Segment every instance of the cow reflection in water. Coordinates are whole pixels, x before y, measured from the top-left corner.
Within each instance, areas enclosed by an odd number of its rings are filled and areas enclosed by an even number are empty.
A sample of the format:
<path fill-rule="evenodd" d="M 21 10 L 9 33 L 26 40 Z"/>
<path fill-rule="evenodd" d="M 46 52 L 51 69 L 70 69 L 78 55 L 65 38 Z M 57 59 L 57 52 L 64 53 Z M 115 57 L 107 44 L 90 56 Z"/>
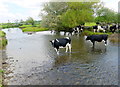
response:
<path fill-rule="evenodd" d="M 92 53 L 98 53 L 98 54 L 102 53 L 106 53 L 107 50 L 105 46 L 105 48 L 98 48 L 92 47 L 90 51 Z"/>
<path fill-rule="evenodd" d="M 62 54 L 56 57 L 55 60 L 54 67 L 56 67 L 60 65 L 64 65 L 64 64 L 69 62 L 71 59 L 71 54 L 67 53 L 68 54 Z"/>

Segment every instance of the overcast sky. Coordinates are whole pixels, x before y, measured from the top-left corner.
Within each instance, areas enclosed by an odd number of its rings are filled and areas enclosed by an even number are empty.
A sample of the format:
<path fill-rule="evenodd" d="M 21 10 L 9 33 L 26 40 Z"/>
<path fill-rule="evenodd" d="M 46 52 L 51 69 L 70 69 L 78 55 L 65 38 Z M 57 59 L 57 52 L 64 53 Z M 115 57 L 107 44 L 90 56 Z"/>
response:
<path fill-rule="evenodd" d="M 9 20 L 12 22 L 16 21 L 14 20 L 18 20 L 22 19 L 25 20 L 29 17 L 32 17 L 36 20 L 40 20 L 40 18 L 38 16 L 42 7 L 41 5 L 45 2 L 47 2 L 50 0 L 0 0 L 0 23 L 3 23 L 8 21 Z M 112 9 L 117 12 L 118 10 L 118 3 L 120 0 L 100 0 L 104 2 L 104 6 L 109 8 Z"/>

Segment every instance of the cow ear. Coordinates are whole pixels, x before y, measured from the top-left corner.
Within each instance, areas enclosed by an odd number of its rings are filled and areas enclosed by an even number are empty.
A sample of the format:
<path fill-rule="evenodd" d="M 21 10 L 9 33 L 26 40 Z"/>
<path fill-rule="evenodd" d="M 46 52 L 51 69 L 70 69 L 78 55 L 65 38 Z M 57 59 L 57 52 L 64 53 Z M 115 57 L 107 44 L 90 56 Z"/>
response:
<path fill-rule="evenodd" d="M 50 42 L 52 42 L 51 39 Z"/>

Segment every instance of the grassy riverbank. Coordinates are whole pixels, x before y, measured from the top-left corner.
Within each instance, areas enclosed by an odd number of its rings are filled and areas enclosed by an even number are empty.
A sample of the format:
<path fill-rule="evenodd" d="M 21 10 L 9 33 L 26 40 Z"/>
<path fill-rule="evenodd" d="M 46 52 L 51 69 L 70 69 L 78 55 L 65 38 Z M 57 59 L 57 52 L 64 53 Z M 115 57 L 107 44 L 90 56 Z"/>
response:
<path fill-rule="evenodd" d="M 23 28 L 22 31 L 25 32 L 35 32 L 42 31 L 46 31 L 50 29 L 39 27 L 25 27 L 27 28 Z"/>
<path fill-rule="evenodd" d="M 83 32 L 83 35 L 96 35 L 105 34 L 109 35 L 113 33 L 110 32 L 106 33 L 99 32 L 95 32 L 86 30 Z"/>
<path fill-rule="evenodd" d="M 5 32 L 1 31 L 0 32 L 0 51 L 1 49 L 0 54 L 1 55 L 0 62 L 0 87 L 2 87 L 2 76 L 3 72 L 2 67 L 2 49 L 6 46 L 7 42 L 6 38 L 4 37 L 6 36 Z"/>
<path fill-rule="evenodd" d="M 116 33 L 111 35 L 110 34 L 109 39 L 111 42 L 120 44 L 120 40 L 119 36 L 120 38 L 120 33 Z"/>
<path fill-rule="evenodd" d="M 6 34 L 2 31 L 0 31 L 0 49 L 3 49 L 7 43 L 7 41 L 5 37 Z"/>
<path fill-rule="evenodd" d="M 2 58 L 0 58 L 0 87 L 2 87 L 2 72 L 3 74 L 2 65 Z M 2 52 L 0 50 L 0 54 L 2 57 Z"/>

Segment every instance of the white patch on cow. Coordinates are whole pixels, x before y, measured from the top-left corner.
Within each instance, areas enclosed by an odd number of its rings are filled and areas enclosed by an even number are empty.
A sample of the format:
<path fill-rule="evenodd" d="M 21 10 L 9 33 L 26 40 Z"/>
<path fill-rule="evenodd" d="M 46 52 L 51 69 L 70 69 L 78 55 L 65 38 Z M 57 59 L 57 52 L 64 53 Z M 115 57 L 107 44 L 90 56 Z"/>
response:
<path fill-rule="evenodd" d="M 54 43 L 54 40 L 52 40 L 52 43 Z"/>
<path fill-rule="evenodd" d="M 59 46 L 59 48 L 65 48 L 67 47 Z"/>
<path fill-rule="evenodd" d="M 104 33 L 105 31 L 102 27 L 98 25 L 98 31 L 97 29 L 98 33 L 101 29 Z"/>
<path fill-rule="evenodd" d="M 65 38 L 69 39 L 69 37 L 65 37 Z"/>
<path fill-rule="evenodd" d="M 58 41 L 60 40 L 56 39 L 57 42 L 60 42 Z"/>
<path fill-rule="evenodd" d="M 79 34 L 79 28 L 77 26 L 77 31 Z"/>
<path fill-rule="evenodd" d="M 107 46 L 107 44 L 104 45 Z"/>

